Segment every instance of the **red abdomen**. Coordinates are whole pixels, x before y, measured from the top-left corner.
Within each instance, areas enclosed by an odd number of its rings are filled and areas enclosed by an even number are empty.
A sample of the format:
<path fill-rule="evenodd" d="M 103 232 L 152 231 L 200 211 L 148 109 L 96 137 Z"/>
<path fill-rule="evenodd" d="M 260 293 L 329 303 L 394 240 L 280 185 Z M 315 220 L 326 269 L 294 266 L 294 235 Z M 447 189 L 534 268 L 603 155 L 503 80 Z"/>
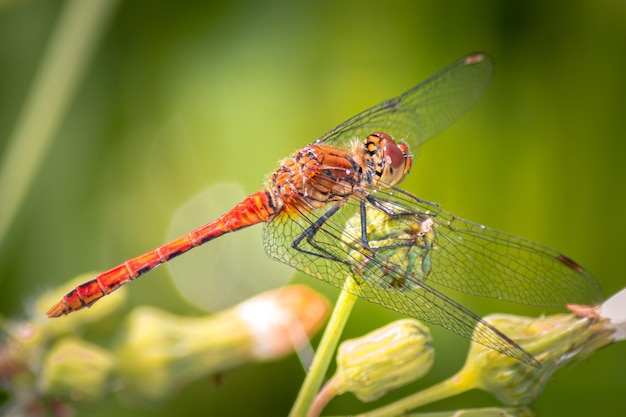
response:
<path fill-rule="evenodd" d="M 90 306 L 101 298 L 140 276 L 175 257 L 224 234 L 273 219 L 279 210 L 271 194 L 264 190 L 250 195 L 228 212 L 217 219 L 151 251 L 127 261 L 97 276 L 93 279 L 75 288 L 47 312 L 48 317 L 57 317 Z"/>

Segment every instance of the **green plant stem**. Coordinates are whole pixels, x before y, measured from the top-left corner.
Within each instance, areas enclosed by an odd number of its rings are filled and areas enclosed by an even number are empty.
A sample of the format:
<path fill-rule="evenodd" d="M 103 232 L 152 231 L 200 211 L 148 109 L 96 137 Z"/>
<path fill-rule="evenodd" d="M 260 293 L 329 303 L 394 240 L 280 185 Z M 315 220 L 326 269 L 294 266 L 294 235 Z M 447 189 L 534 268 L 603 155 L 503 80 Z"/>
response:
<path fill-rule="evenodd" d="M 316 417 L 320 416 L 322 411 L 331 400 L 340 393 L 339 391 L 342 387 L 340 380 L 336 373 L 321 389 L 316 395 L 312 404 L 309 410 L 307 417 Z"/>
<path fill-rule="evenodd" d="M 82 75 L 111 14 L 118 0 L 70 0 L 65 5 L 35 76 L 21 112 L 6 147 L 0 166 L 0 244 L 4 240 L 11 224 L 21 205 L 44 157 L 52 142 Z"/>
<path fill-rule="evenodd" d="M 357 285 L 351 275 L 346 278 L 344 286 L 338 298 L 333 311 L 321 340 L 319 344 L 310 369 L 306 377 L 290 413 L 290 417 L 303 417 L 307 415 L 313 401 L 321 386 L 325 375 L 353 306 L 357 298 L 353 293 L 352 287 Z"/>
<path fill-rule="evenodd" d="M 358 417 L 393 417 L 401 415 L 405 415 L 408 411 L 442 399 L 456 395 L 477 387 L 477 384 L 472 374 L 467 374 L 459 373 L 454 376 L 437 384 L 395 402 L 368 412 L 359 415 Z"/>

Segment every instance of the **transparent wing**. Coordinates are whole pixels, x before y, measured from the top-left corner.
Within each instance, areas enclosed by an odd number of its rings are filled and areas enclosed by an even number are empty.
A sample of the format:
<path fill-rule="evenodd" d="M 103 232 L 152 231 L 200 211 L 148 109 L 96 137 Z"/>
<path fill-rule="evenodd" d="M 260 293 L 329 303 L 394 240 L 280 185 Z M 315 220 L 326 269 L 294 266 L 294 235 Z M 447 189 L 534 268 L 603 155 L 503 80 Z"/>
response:
<path fill-rule="evenodd" d="M 360 113 L 341 124 L 316 140 L 316 142 L 325 142 L 334 146 L 344 148 L 355 138 L 362 139 L 373 132 L 379 131 L 389 134 L 397 141 L 405 141 L 415 153 L 421 144 L 450 126 L 470 109 L 486 90 L 491 81 L 493 73 L 493 60 L 486 54 L 474 54 L 463 58 L 444 69 L 425 81 L 397 97 L 388 100 Z"/>
<path fill-rule="evenodd" d="M 494 328 L 444 293 L 446 288 L 469 294 L 536 306 L 563 307 L 568 303 L 594 305 L 602 300 L 602 294 L 597 282 L 589 273 L 573 261 L 558 252 L 535 243 L 458 218 L 434 205 L 400 190 L 384 193 L 378 190 L 374 206 L 370 200 L 351 198 L 313 233 L 311 228 L 325 212 L 292 209 L 284 212 L 264 228 L 264 242 L 267 255 L 341 289 L 347 276 L 353 276 L 360 283 L 353 292 L 359 297 L 412 317 L 442 326 L 460 335 L 528 363 L 533 362 L 528 354 Z M 361 234 L 360 204 L 366 204 L 367 245 Z M 297 249 L 292 243 L 303 235 L 311 237 L 302 239 Z"/>
<path fill-rule="evenodd" d="M 298 250 L 292 247 L 292 242 L 308 230 L 319 217 L 311 212 L 286 212 L 264 227 L 264 239 L 267 254 L 274 259 L 286 263 L 307 274 L 340 288 L 349 277 L 356 279 L 359 285 L 351 286 L 354 295 L 411 317 L 444 327 L 464 337 L 504 353 L 526 363 L 537 365 L 533 357 L 526 352 L 492 326 L 484 322 L 475 314 L 425 282 L 419 281 L 409 289 L 390 286 L 388 282 L 390 278 L 398 282 L 406 278 L 408 266 L 401 263 L 394 267 L 382 256 L 367 258 L 366 270 L 358 272 L 363 259 L 359 257 L 361 250 L 359 235 L 350 236 L 338 224 L 348 220 L 355 211 L 354 200 L 347 204 L 318 230 L 311 242 L 305 240 Z M 477 327 L 478 322 L 484 325 Z"/>
<path fill-rule="evenodd" d="M 596 305 L 604 299 L 597 280 L 587 271 L 571 259 L 557 251 L 537 243 L 459 218 L 441 208 L 436 204 L 427 202 L 397 188 L 392 196 L 378 193 L 381 202 L 399 212 L 410 212 L 420 216 L 428 215 L 433 219 L 435 239 L 430 255 L 430 271 L 426 281 L 467 294 L 503 300 L 532 306 L 562 308 L 567 304 Z M 412 222 L 409 217 L 405 222 Z"/>
<path fill-rule="evenodd" d="M 531 356 L 504 335 L 444 293 L 445 289 L 536 306 L 563 307 L 569 303 L 593 305 L 603 299 L 596 280 L 574 261 L 551 249 L 459 218 L 402 190 L 393 189 L 389 192 L 369 188 L 339 202 L 328 202 L 324 209 L 311 211 L 291 205 L 264 228 L 264 244 L 268 256 L 340 288 L 349 276 L 359 284 L 353 291 L 357 296 L 412 317 L 442 326 L 465 337 L 528 363 L 537 364 Z M 337 148 L 347 148 L 354 138 L 363 138 L 373 132 L 382 131 L 410 145 L 414 151 L 424 142 L 450 125 L 464 114 L 486 90 L 493 72 L 493 62 L 487 55 L 475 54 L 462 59 L 402 95 L 382 103 L 353 117 L 317 140 Z M 351 189 L 337 195 L 349 195 Z"/>

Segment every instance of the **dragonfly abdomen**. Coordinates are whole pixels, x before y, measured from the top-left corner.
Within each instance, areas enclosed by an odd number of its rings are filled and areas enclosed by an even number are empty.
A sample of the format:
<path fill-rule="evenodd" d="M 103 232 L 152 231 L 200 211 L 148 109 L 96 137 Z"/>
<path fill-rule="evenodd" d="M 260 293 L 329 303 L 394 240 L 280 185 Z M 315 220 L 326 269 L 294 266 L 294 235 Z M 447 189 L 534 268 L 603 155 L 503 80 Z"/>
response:
<path fill-rule="evenodd" d="M 276 206 L 270 192 L 264 190 L 250 195 L 228 212 L 219 218 L 151 251 L 127 261 L 105 272 L 98 275 L 93 279 L 76 287 L 46 313 L 50 317 L 58 317 L 90 306 L 103 297 L 118 289 L 123 285 L 135 279 L 177 256 L 218 237 L 236 230 L 273 219 L 280 208 Z"/>

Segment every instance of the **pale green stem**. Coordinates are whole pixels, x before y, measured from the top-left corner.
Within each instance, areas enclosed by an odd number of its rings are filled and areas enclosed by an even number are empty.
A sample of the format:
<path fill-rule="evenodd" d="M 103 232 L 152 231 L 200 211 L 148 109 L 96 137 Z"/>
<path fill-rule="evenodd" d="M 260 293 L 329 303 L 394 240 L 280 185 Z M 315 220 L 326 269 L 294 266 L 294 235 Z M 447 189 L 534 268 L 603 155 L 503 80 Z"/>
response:
<path fill-rule="evenodd" d="M 339 376 L 336 373 L 322 388 L 315 397 L 313 402 L 309 410 L 307 417 L 316 417 L 320 416 L 323 410 L 328 403 L 336 396 L 341 393 L 340 390 L 342 386 Z"/>
<path fill-rule="evenodd" d="M 442 399 L 457 395 L 477 387 L 477 384 L 472 374 L 465 374 L 462 371 L 454 376 L 440 383 L 413 394 L 395 402 L 368 412 L 358 415 L 358 417 L 393 417 L 407 414 L 408 411 Z"/>
<path fill-rule="evenodd" d="M 307 415 L 312 403 L 320 388 L 346 323 L 357 297 L 353 294 L 352 287 L 356 285 L 352 276 L 347 276 L 344 286 L 338 298 L 333 311 L 321 340 L 319 344 L 310 369 L 306 377 L 290 413 L 290 417 L 303 417 Z"/>
<path fill-rule="evenodd" d="M 0 165 L 0 244 L 4 240 L 11 224 L 21 205 L 44 157 L 52 142 L 82 75 L 116 3 L 116 0 L 70 0 L 64 7 L 32 83 L 23 108 L 10 137 Z"/>

